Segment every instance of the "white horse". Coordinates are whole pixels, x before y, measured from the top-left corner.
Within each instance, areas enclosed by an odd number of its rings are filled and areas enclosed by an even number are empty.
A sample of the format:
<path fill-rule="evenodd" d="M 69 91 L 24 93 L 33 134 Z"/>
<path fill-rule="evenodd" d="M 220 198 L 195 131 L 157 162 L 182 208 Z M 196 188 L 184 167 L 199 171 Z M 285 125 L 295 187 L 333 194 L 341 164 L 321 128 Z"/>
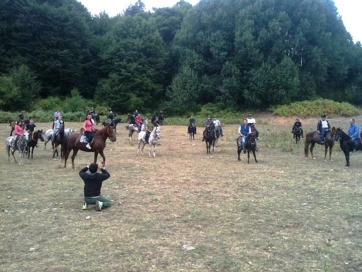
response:
<path fill-rule="evenodd" d="M 14 155 L 15 151 L 18 150 L 19 152 L 19 156 L 20 160 L 19 164 L 23 164 L 23 160 L 24 154 L 26 151 L 27 146 L 29 141 L 29 134 L 28 132 L 24 132 L 23 135 L 19 136 L 17 143 L 16 143 L 14 151 L 11 151 L 12 142 L 15 141 L 16 136 L 11 136 L 6 139 L 6 147 L 8 155 L 8 160 L 10 164 L 10 151 L 14 159 L 15 163 L 17 163 L 17 161 Z"/>
<path fill-rule="evenodd" d="M 45 133 L 44 150 L 46 150 L 46 146 L 49 141 L 51 141 L 54 131 L 53 129 L 48 129 Z M 64 130 L 64 136 L 67 137 L 74 132 L 76 132 L 76 130 L 68 128 Z"/>
<path fill-rule="evenodd" d="M 150 134 L 148 142 L 149 146 L 149 157 L 156 157 L 156 148 L 158 141 L 160 138 L 160 126 L 156 126 Z M 147 144 L 145 140 L 146 132 L 147 131 L 141 131 L 138 136 L 138 155 L 141 154 L 143 155 L 143 150 L 145 145 Z"/>
<path fill-rule="evenodd" d="M 132 136 L 135 131 L 138 133 L 138 127 L 136 125 L 132 124 L 128 124 L 127 126 L 126 124 L 126 128 L 129 132 L 128 137 L 129 137 L 129 141 L 132 142 L 133 140 Z M 145 131 L 145 129 L 147 122 L 144 122 L 141 126 L 141 131 L 139 132 Z"/>

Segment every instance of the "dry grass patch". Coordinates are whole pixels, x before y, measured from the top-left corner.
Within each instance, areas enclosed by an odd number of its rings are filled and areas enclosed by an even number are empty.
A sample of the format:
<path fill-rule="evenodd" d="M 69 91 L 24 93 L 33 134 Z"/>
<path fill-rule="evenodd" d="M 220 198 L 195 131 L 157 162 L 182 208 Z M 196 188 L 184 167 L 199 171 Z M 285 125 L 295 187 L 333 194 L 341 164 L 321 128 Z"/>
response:
<path fill-rule="evenodd" d="M 198 129 L 197 140 L 189 142 L 186 127 L 163 126 L 161 130 L 161 141 L 157 151 L 157 157 L 137 156 L 137 143 L 128 143 L 127 132 L 121 123 L 118 128 L 118 137 L 115 143 L 107 142 L 106 151 L 107 167 L 112 177 L 104 183 L 103 194 L 113 200 L 113 207 L 100 213 L 91 208 L 84 212 L 82 208 L 83 184 L 78 175 L 79 170 L 92 160 L 94 155 L 80 151 L 75 160 L 76 170 L 62 168 L 60 160 L 51 161 L 51 150 L 44 151 L 41 143 L 34 153 L 34 160 L 26 160 L 23 166 L 7 163 L 7 155 L 3 152 L 1 165 L 0 214 L 1 226 L 0 271 L 66 271 L 357 271 L 362 270 L 362 218 L 361 199 L 362 187 L 360 167 L 362 163 L 362 153 L 352 154 L 350 169 L 344 169 L 344 157 L 338 146 L 333 149 L 332 162 L 323 162 L 324 152 L 321 147 L 315 147 L 316 160 L 304 159 L 303 144 L 294 146 L 290 132 L 293 121 L 264 116 L 259 118 L 260 150 L 257 154 L 258 164 L 251 160 L 248 166 L 245 154 L 238 163 L 235 142 L 237 125 L 229 125 L 224 128 L 224 135 L 215 151 L 207 157 L 205 144 L 201 140 L 201 129 Z M 303 122 L 305 132 L 315 127 L 317 121 L 308 119 Z M 0 124 L 1 138 L 3 144 L 8 133 L 6 124 Z M 331 120 L 332 125 L 347 126 L 348 119 Z M 68 127 L 79 128 L 81 123 L 67 123 Z M 194 246 L 194 250 L 184 250 L 183 245 Z M 41 128 L 47 129 L 51 124 L 37 124 Z"/>

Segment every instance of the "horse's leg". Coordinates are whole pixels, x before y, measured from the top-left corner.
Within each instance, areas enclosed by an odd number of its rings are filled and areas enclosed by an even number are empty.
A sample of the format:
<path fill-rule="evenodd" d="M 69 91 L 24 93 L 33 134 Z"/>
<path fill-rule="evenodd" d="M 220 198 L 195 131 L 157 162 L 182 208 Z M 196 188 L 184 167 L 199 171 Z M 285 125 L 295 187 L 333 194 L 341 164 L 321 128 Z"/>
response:
<path fill-rule="evenodd" d="M 315 158 L 313 154 L 313 149 L 315 145 L 315 142 L 312 142 L 310 148 L 311 155 L 314 160 Z"/>
<path fill-rule="evenodd" d="M 94 163 L 97 163 L 98 152 L 94 152 Z"/>
<path fill-rule="evenodd" d="M 307 139 L 306 137 L 304 150 L 305 154 L 305 158 L 308 158 L 308 154 L 309 152 L 308 151 L 309 147 L 309 143 L 307 143 Z"/>
<path fill-rule="evenodd" d="M 64 168 L 66 168 L 66 164 L 69 154 L 71 150 L 71 148 L 67 147 L 67 150 L 65 150 L 64 159 Z"/>
<path fill-rule="evenodd" d="M 250 149 L 249 148 L 247 154 L 248 152 L 248 165 L 249 163 L 250 153 Z"/>
<path fill-rule="evenodd" d="M 53 160 L 55 157 L 55 153 L 57 152 L 57 148 L 59 144 L 54 143 L 53 145 L 52 143 L 53 149 Z"/>
<path fill-rule="evenodd" d="M 257 159 L 256 158 L 256 154 L 255 149 L 252 150 L 254 158 L 256 163 L 258 163 Z"/>
<path fill-rule="evenodd" d="M 238 161 L 242 160 L 240 158 L 241 151 L 241 148 L 238 146 L 237 152 L 238 156 Z"/>
<path fill-rule="evenodd" d="M 72 168 L 74 169 L 75 168 L 74 161 L 75 158 L 79 150 L 79 149 L 74 147 L 73 149 L 73 153 L 71 157 L 72 163 Z"/>
<path fill-rule="evenodd" d="M 329 160 L 332 161 L 331 157 L 333 145 L 333 142 L 329 147 Z M 349 157 L 349 152 L 348 155 Z"/>
<path fill-rule="evenodd" d="M 101 152 L 95 152 L 95 161 L 97 159 L 98 153 L 102 156 L 103 162 L 102 160 L 102 165 L 105 166 L 106 162 L 106 160 L 103 150 L 99 151 Z"/>

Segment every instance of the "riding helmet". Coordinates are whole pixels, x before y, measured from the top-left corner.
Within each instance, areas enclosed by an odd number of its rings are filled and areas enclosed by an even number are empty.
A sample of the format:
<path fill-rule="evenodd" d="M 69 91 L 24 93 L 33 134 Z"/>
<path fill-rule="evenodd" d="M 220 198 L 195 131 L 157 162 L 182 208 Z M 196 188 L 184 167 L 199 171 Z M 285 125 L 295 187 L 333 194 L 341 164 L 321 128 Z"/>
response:
<path fill-rule="evenodd" d="M 321 118 L 325 118 L 326 116 L 327 115 L 323 114 L 322 113 Z"/>

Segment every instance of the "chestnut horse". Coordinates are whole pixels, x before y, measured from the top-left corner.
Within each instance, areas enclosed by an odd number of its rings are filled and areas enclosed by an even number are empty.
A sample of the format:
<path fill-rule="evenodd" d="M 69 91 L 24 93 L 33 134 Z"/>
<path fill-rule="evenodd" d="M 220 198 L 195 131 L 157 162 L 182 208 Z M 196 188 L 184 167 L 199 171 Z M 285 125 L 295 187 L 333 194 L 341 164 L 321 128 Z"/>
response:
<path fill-rule="evenodd" d="M 306 134 L 305 141 L 305 145 L 304 149 L 306 159 L 308 156 L 308 149 L 310 144 L 310 151 L 313 159 L 314 159 L 313 150 L 314 147 L 316 143 L 321 145 L 320 140 L 320 134 L 316 131 L 311 131 Z M 326 162 L 326 158 L 328 150 L 329 148 L 329 159 L 331 162 L 332 147 L 333 149 L 334 141 L 334 136 L 336 132 L 336 128 L 334 126 L 331 131 L 327 131 L 329 132 L 325 135 L 324 147 L 325 145 L 325 155 L 324 159 Z"/>
<path fill-rule="evenodd" d="M 117 141 L 116 140 L 116 135 L 113 126 L 107 126 L 97 131 L 94 135 L 94 139 L 92 143 L 90 143 L 91 149 L 86 148 L 87 142 L 82 142 L 81 139 L 83 135 L 79 133 L 72 134 L 66 139 L 64 147 L 64 167 L 66 167 L 66 163 L 71 150 L 73 150 L 73 153 L 71 157 L 72 161 L 72 167 L 74 170 L 74 160 L 79 150 L 87 152 L 94 152 L 94 161 L 96 164 L 98 155 L 99 154 L 102 156 L 103 160 L 102 164 L 105 166 L 106 161 L 104 153 L 104 149 L 106 144 L 107 137 L 113 142 Z"/>

